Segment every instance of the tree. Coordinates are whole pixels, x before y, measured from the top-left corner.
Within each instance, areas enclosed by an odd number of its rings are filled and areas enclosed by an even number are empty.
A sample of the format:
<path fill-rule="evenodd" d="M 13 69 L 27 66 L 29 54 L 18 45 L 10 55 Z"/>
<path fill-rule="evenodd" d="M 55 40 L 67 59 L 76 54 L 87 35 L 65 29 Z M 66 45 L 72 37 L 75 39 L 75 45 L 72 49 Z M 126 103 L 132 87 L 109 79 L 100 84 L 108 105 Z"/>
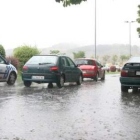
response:
<path fill-rule="evenodd" d="M 74 59 L 77 58 L 84 58 L 85 56 L 85 52 L 81 51 L 80 51 L 76 53 L 74 52 L 73 51 Z"/>
<path fill-rule="evenodd" d="M 19 47 L 18 47 L 14 49 L 14 57 L 15 57 L 19 60 L 20 64 L 19 68 L 20 66 L 20 71 L 21 69 L 26 62 L 33 56 L 41 53 L 39 51 L 36 47 L 26 46 L 28 45 L 24 45 Z"/>
<path fill-rule="evenodd" d="M 50 54 L 59 54 L 61 52 L 58 50 L 50 50 Z"/>
<path fill-rule="evenodd" d="M 138 5 L 139 11 L 138 9 L 138 14 L 139 18 L 137 18 L 137 21 L 140 25 L 140 5 Z M 140 36 L 140 27 L 136 29 L 138 30 L 137 31 L 139 34 Z"/>
<path fill-rule="evenodd" d="M 121 55 L 120 58 L 120 59 L 122 62 L 123 65 L 124 60 L 128 60 L 130 56 L 125 55 Z"/>
<path fill-rule="evenodd" d="M 64 7 L 70 6 L 72 3 L 72 5 L 75 4 L 73 5 L 79 4 L 83 1 L 88 1 L 86 0 L 55 0 L 55 1 L 60 3 L 61 2 L 62 2 Z"/>
<path fill-rule="evenodd" d="M 118 56 L 117 55 L 113 55 L 112 58 L 113 64 L 115 64 L 116 60 L 117 62 Z"/>
<path fill-rule="evenodd" d="M 1 45 L 0 46 L 0 55 L 2 55 L 5 59 L 5 55 L 6 56 L 4 47 Z"/>
<path fill-rule="evenodd" d="M 105 65 L 108 61 L 110 57 L 109 55 L 104 55 L 102 59 L 103 59 L 103 62 Z"/>

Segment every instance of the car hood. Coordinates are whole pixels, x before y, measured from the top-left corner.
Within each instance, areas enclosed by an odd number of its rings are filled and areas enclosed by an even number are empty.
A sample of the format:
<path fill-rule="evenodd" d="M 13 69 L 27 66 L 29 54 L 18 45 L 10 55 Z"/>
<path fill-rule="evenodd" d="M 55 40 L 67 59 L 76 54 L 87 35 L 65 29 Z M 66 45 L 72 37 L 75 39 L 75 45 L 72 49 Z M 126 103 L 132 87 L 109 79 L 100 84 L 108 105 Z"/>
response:
<path fill-rule="evenodd" d="M 95 66 L 87 65 L 81 65 L 78 67 L 82 70 L 88 70 L 86 69 L 91 70 L 95 68 Z"/>

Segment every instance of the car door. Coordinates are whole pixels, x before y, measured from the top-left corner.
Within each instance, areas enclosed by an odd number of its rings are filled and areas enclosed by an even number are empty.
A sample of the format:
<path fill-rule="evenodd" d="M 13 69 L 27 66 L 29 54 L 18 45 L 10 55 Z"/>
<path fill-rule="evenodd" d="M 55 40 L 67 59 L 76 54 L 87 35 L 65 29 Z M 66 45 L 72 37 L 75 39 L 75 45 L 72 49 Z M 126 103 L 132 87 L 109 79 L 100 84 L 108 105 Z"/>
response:
<path fill-rule="evenodd" d="M 102 65 L 100 63 L 96 61 L 97 66 L 98 68 L 99 78 L 101 78 L 103 74 Z"/>
<path fill-rule="evenodd" d="M 0 81 L 5 81 L 8 75 L 8 73 L 7 64 L 5 60 L 0 56 Z"/>
<path fill-rule="evenodd" d="M 62 74 L 63 72 L 65 76 L 65 82 L 71 82 L 72 81 L 72 77 L 71 72 L 72 74 L 71 68 L 70 68 L 67 60 L 65 56 L 61 57 L 62 70 Z"/>
<path fill-rule="evenodd" d="M 76 66 L 74 62 L 68 57 L 67 56 L 67 60 L 69 64 L 69 66 L 71 70 L 71 77 L 73 82 L 77 81 L 79 77 L 80 72 L 79 71 L 79 70 Z"/>

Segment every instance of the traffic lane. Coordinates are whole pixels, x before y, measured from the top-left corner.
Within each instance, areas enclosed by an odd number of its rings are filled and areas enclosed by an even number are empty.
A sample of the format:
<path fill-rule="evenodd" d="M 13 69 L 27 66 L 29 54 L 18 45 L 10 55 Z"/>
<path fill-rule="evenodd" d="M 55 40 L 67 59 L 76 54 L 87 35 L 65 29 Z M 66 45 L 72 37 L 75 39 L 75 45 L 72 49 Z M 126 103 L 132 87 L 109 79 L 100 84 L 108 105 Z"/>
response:
<path fill-rule="evenodd" d="M 100 81 L 96 82 L 89 80 L 84 81 L 80 87 L 75 84 L 71 85 L 65 85 L 65 87 L 61 89 L 57 88 L 56 86 L 52 89 L 48 89 L 46 84 L 41 85 L 35 84 L 29 88 L 25 88 L 22 83 L 18 84 L 12 87 L 6 86 L 6 84 L 0 84 L 0 126 L 0 139 L 24 139 L 28 140 L 32 139 L 43 140 L 54 140 L 69 139 L 67 140 L 76 139 L 84 139 L 88 140 L 95 139 L 101 140 L 102 139 L 106 139 L 110 140 L 115 139 L 121 139 L 126 140 L 138 139 L 140 136 L 140 130 L 138 129 L 140 125 L 139 118 L 140 110 L 139 112 L 140 104 L 140 93 L 134 93 L 130 91 L 128 93 L 122 94 L 120 90 L 119 76 L 118 75 L 114 76 L 106 76 L 106 80 L 104 82 Z"/>

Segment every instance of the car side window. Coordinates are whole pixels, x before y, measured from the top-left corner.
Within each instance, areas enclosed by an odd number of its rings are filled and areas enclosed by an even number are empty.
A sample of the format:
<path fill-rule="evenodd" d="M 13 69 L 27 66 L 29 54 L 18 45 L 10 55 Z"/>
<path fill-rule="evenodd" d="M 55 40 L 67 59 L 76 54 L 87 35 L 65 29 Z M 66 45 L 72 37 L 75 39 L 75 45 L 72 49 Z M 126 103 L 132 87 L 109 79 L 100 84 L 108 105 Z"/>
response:
<path fill-rule="evenodd" d="M 0 64 L 5 64 L 5 62 L 0 56 Z"/>
<path fill-rule="evenodd" d="M 68 66 L 68 65 L 67 61 L 65 57 L 62 57 L 61 62 L 63 66 Z"/>
<path fill-rule="evenodd" d="M 70 67 L 75 67 L 75 65 L 73 61 L 69 58 L 67 58 L 68 62 Z"/>

